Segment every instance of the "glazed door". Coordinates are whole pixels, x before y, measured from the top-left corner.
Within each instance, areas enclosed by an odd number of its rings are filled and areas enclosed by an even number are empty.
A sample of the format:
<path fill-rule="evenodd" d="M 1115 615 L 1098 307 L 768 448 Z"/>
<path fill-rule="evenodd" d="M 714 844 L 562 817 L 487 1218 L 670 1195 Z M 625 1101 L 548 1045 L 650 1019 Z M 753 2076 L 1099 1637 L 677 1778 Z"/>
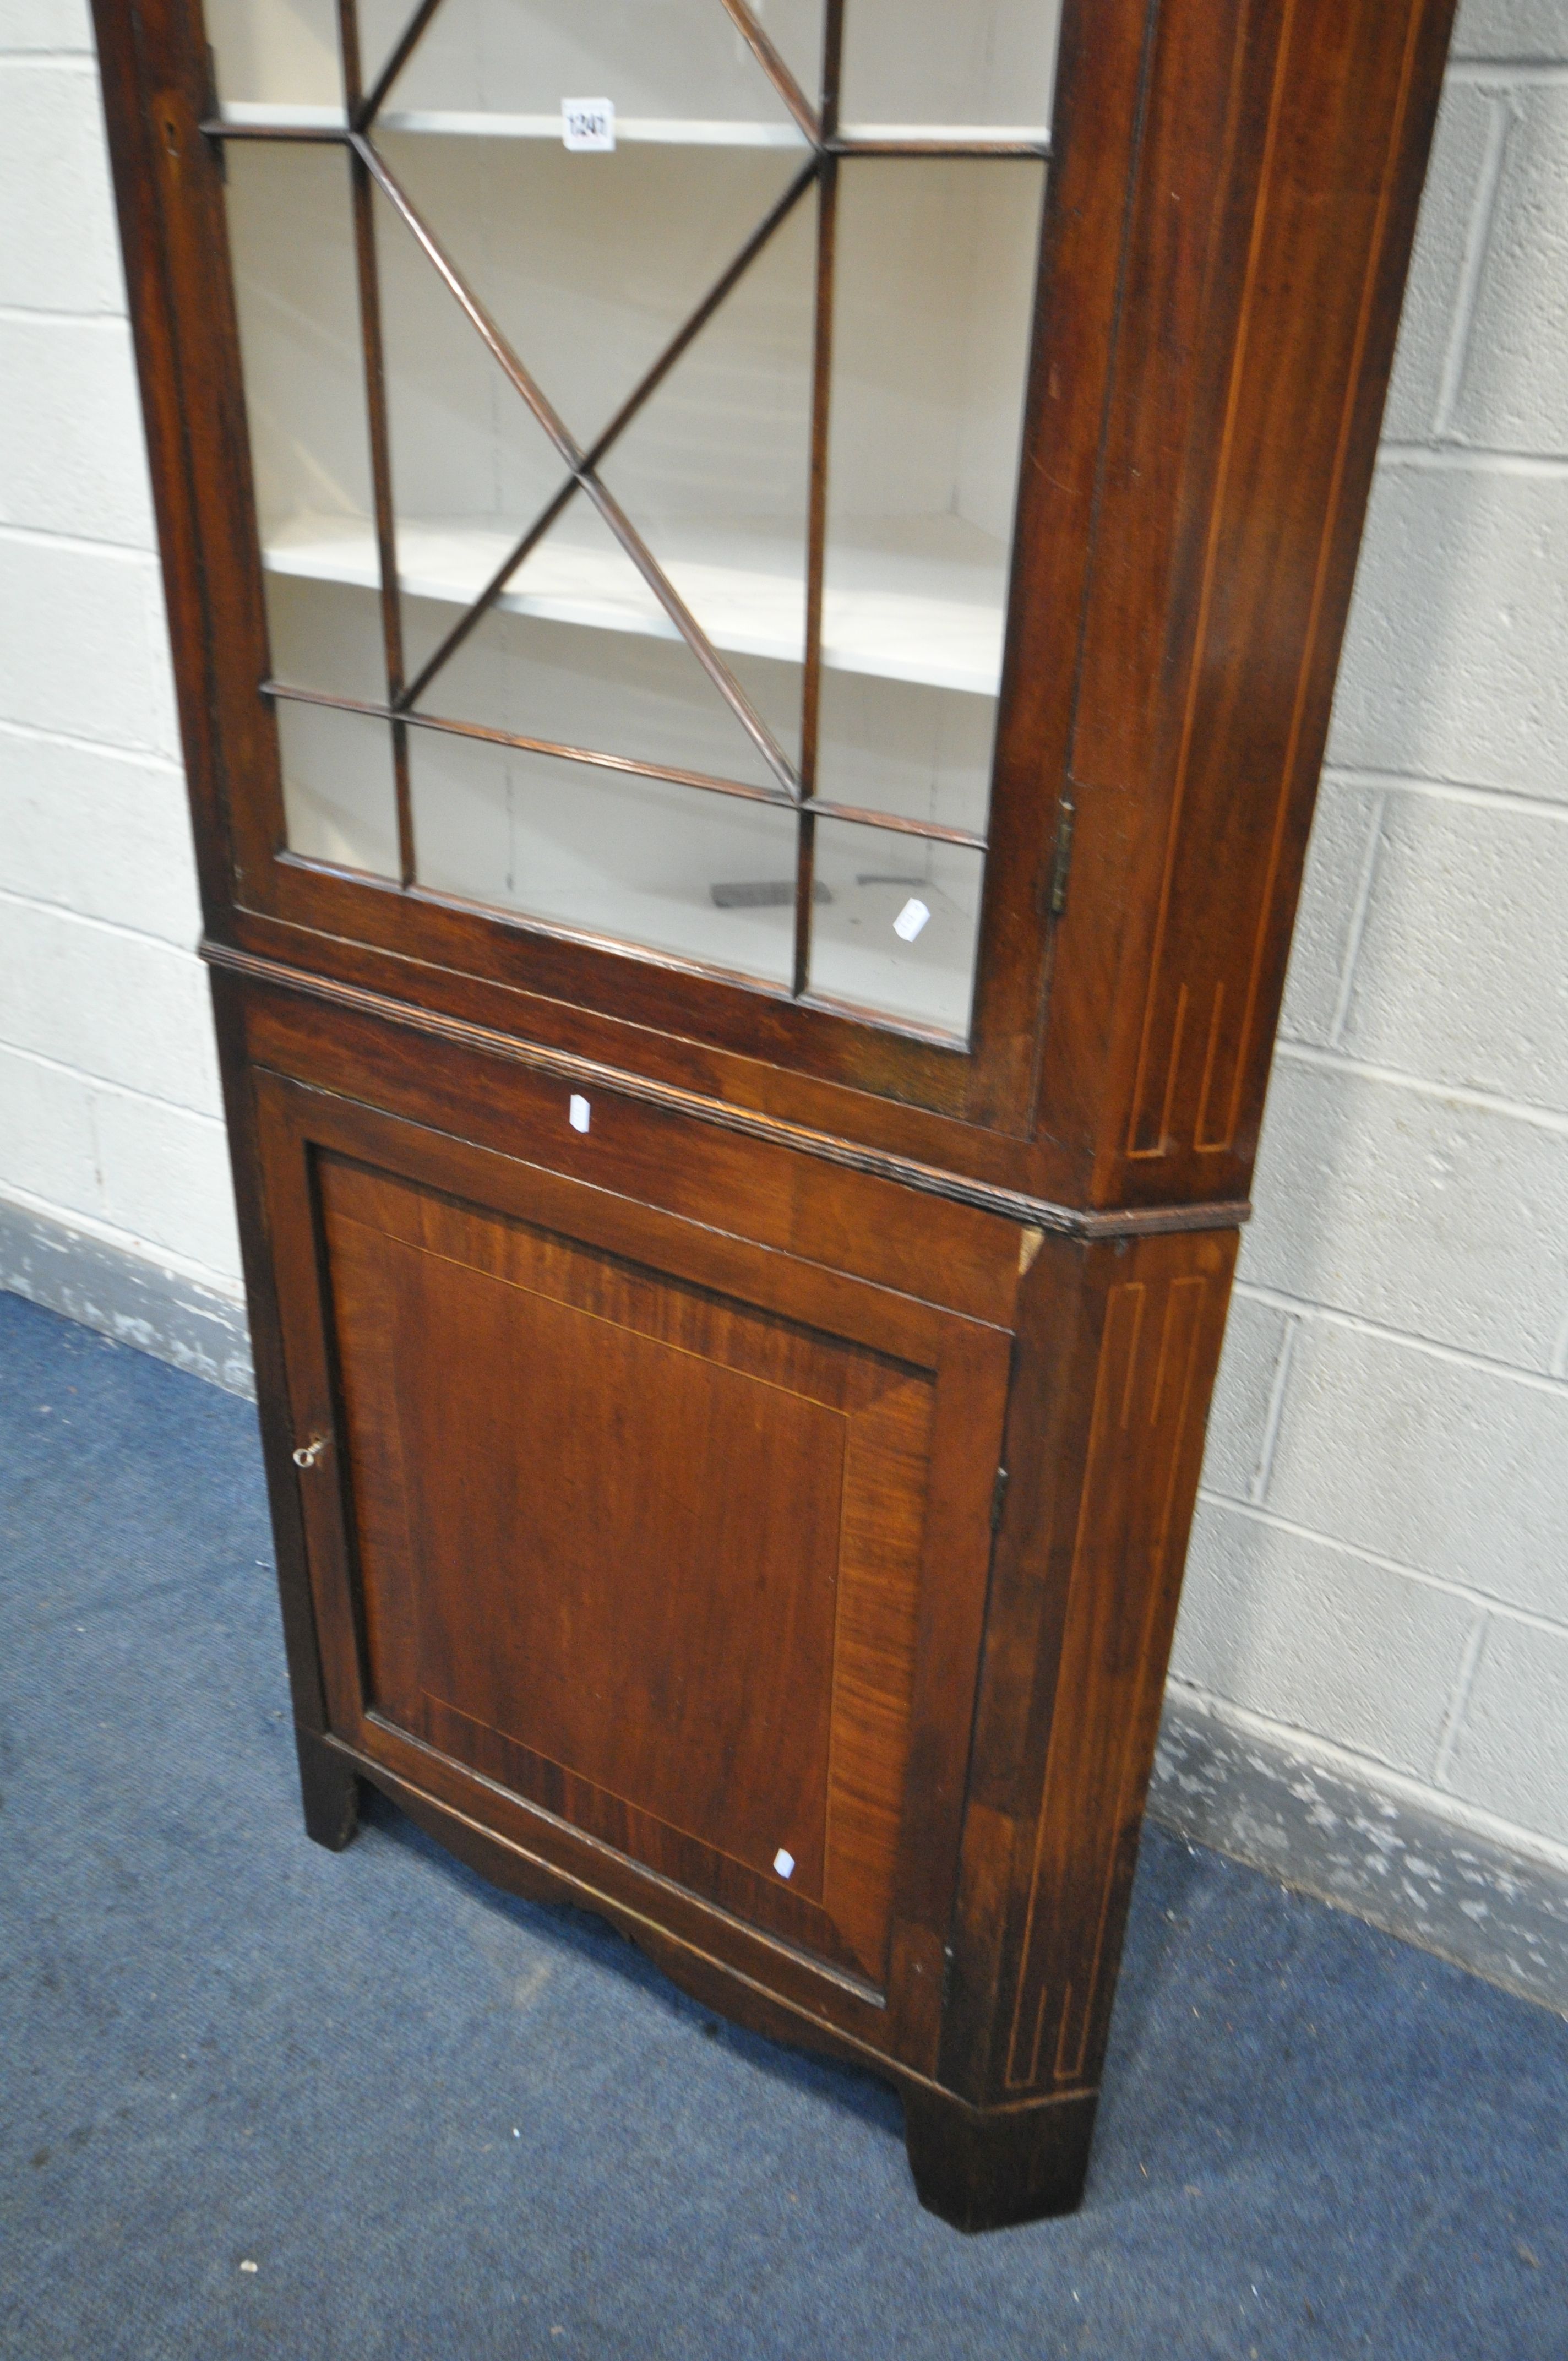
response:
<path fill-rule="evenodd" d="M 682 1220 L 595 1187 L 264 1077 L 260 1085 L 269 1212 L 280 1256 L 291 1397 L 334 1734 L 422 1787 L 441 1778 L 475 1817 L 526 1836 L 572 1831 L 630 1888 L 648 1876 L 687 1898 L 710 1944 L 784 1946 L 887 2047 L 927 2039 L 940 1981 L 1007 1379 L 1005 1333 Z"/>
<path fill-rule="evenodd" d="M 279 771 L 261 896 L 282 914 L 355 933 L 468 922 L 468 961 L 494 965 L 477 927 L 509 916 L 577 997 L 609 1005 L 633 975 L 665 997 L 739 985 L 798 1038 L 891 1032 L 880 1062 L 915 1089 L 932 1044 L 938 1096 L 958 1089 L 989 959 L 982 914 L 1028 881 L 987 873 L 1058 31 L 1056 0 L 923 0 L 917 11 L 883 0 L 443 0 L 408 14 L 408 0 L 209 0 L 216 118 L 266 616 L 257 663 L 276 730 Z"/>

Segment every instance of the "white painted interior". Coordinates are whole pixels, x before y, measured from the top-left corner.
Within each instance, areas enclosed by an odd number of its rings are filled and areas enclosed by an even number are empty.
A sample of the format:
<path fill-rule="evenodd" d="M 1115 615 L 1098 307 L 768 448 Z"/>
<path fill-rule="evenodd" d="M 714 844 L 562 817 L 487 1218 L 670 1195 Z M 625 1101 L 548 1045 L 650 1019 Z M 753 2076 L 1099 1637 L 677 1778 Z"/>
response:
<path fill-rule="evenodd" d="M 1568 1864 L 1568 22 L 1560 0 L 1473 0 L 1462 10 L 1345 661 L 1239 1290 L 1213 1426 L 1174 1678 L 1252 1736 L 1348 1771 L 1354 1784 Z M 0 0 L 0 1192 L 113 1247 L 236 1299 L 237 1266 L 150 517 L 88 29 L 81 0 Z M 906 757 L 887 753 L 892 799 L 928 733 L 913 725 Z M 496 821 L 479 787 L 460 824 L 481 834 Z M 656 659 L 669 642 L 624 633 L 623 643 Z"/>

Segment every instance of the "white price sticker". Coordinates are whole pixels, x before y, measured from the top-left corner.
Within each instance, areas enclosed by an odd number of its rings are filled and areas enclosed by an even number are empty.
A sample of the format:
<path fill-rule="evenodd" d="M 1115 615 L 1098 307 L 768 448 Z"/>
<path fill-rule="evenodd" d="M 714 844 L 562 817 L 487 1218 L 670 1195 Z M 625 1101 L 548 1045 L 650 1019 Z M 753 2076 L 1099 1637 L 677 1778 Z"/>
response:
<path fill-rule="evenodd" d="M 562 100 L 563 137 L 565 148 L 572 153 L 612 152 L 616 147 L 614 103 L 605 98 L 570 98 Z"/>
<path fill-rule="evenodd" d="M 913 942 L 929 921 L 931 914 L 927 906 L 918 898 L 911 897 L 904 906 L 893 922 L 894 932 L 905 941 Z"/>

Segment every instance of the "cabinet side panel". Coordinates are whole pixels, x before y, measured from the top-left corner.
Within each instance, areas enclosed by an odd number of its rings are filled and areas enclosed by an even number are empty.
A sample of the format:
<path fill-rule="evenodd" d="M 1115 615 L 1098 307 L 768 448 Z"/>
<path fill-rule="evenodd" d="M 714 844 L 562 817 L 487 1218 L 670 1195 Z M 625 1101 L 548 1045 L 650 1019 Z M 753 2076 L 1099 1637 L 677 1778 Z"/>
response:
<path fill-rule="evenodd" d="M 205 923 L 214 931 L 229 895 L 231 869 L 226 824 L 216 792 L 218 758 L 206 662 L 203 559 L 196 511 L 181 375 L 184 358 L 167 269 L 157 168 L 153 159 L 155 118 L 140 94 L 145 38 L 138 11 L 115 0 L 93 0 L 94 30 L 129 313 L 134 337 L 179 705 L 181 729 L 195 829 L 197 862 Z"/>
<path fill-rule="evenodd" d="M 1245 1194 L 1293 914 L 1451 16 L 1450 0 L 1236 0 L 1224 52 L 1221 13 L 1168 5 L 1157 58 L 1151 142 L 1130 275 L 1146 277 L 1169 340 L 1146 331 L 1118 366 L 1072 756 L 1080 854 L 1061 938 L 1045 1071 L 1047 1099 L 1093 1153 L 1093 1201 L 1148 1202 Z M 1171 112 L 1204 48 L 1210 60 L 1192 90 L 1207 111 L 1202 139 Z M 1095 976 L 1095 942 L 1118 942 L 1115 985 Z M 1190 234 L 1173 225 L 1186 200 L 1198 208 Z"/>
<path fill-rule="evenodd" d="M 998 1554 L 956 1947 L 961 1976 L 947 2070 L 973 2098 L 1011 2100 L 1093 2087 L 1103 2048 L 1234 1256 L 1234 1235 L 1146 1239 L 1119 1253 L 1110 1245 L 1057 1254 L 1031 1309 L 1032 1335 L 1008 1445 L 1014 1465 L 1038 1453 Z"/>
<path fill-rule="evenodd" d="M 258 875 L 282 840 L 276 728 L 256 686 L 269 671 L 244 407 L 236 368 L 234 308 L 224 248 L 224 194 L 218 153 L 200 130 L 212 97 L 199 8 L 189 0 L 93 0 L 108 130 L 148 436 L 171 642 L 207 928 L 221 938 L 229 935 L 236 886 L 247 871 Z"/>
<path fill-rule="evenodd" d="M 327 1716 L 317 1621 L 311 1596 L 307 1551 L 292 1451 L 298 1441 L 289 1399 L 275 1259 L 268 1216 L 254 1073 L 247 1055 L 244 989 L 231 978 L 214 972 L 212 992 L 257 1381 L 258 1403 L 293 1711 L 297 1728 L 314 1738 L 327 1730 Z"/>

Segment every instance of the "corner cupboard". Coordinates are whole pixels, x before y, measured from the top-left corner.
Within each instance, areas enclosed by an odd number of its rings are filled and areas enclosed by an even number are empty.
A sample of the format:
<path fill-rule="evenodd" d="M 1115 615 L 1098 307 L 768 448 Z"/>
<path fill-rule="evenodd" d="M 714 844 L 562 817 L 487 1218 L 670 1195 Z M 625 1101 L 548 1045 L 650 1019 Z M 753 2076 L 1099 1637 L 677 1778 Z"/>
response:
<path fill-rule="evenodd" d="M 902 2093 L 921 2201 L 971 2230 L 1070 2208 L 1082 2188 L 1165 1668 L 1335 669 L 1448 31 L 1449 0 L 97 0 L 99 42 L 156 489 L 245 1247 L 308 1830 L 343 1846 L 367 1781 L 500 1885 L 602 1912 L 713 2008 L 883 2074 Z"/>

